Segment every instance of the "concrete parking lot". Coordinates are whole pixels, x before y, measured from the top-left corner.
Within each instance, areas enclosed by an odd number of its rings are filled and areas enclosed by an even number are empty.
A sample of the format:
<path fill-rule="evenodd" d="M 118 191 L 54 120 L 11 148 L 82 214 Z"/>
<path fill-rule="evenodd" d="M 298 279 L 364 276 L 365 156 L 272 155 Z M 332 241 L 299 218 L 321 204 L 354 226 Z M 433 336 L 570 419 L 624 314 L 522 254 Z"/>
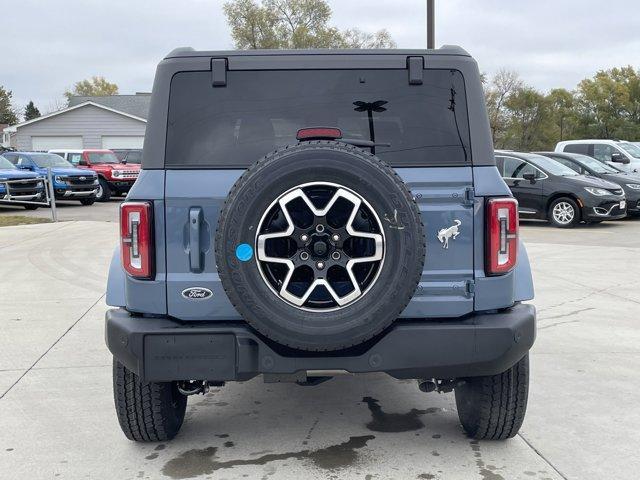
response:
<path fill-rule="evenodd" d="M 107 202 L 103 203 L 97 202 L 90 206 L 82 206 L 78 201 L 57 201 L 57 216 L 59 221 L 91 221 L 118 222 L 118 207 L 125 197 L 116 197 Z M 49 219 L 53 218 L 52 217 L 50 208 L 41 207 L 36 210 L 25 210 L 23 207 L 4 204 L 0 204 L 0 216 L 4 215 L 17 215 L 31 217 L 39 217 Z"/>
<path fill-rule="evenodd" d="M 382 375 L 338 378 L 316 387 L 263 383 L 260 378 L 212 390 L 207 396 L 190 397 L 186 423 L 178 437 L 171 442 L 145 445 L 129 442 L 121 433 L 114 413 L 111 385 L 111 357 L 103 342 L 104 293 L 109 259 L 117 240 L 116 201 L 91 207 L 60 207 L 60 215 L 83 220 L 0 228 L 0 479 L 92 478 L 103 479 L 267 478 L 442 479 L 636 479 L 640 470 L 637 448 L 640 442 L 640 413 L 636 407 L 640 391 L 640 220 L 612 222 L 567 231 L 528 221 L 522 229 L 534 270 L 539 318 L 539 335 L 531 356 L 532 378 L 529 408 L 521 434 L 508 442 L 474 442 L 465 437 L 458 423 L 453 395 L 422 394 L 414 382 L 400 382 Z M 87 217 L 73 217 L 72 208 Z"/>

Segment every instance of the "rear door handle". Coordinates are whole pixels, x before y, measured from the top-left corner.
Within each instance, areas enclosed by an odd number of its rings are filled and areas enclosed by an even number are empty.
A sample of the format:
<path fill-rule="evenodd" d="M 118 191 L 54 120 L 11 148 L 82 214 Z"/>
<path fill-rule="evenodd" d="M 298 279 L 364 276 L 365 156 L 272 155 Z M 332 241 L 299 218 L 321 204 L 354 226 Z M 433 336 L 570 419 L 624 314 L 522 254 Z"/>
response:
<path fill-rule="evenodd" d="M 200 232 L 202 221 L 202 207 L 191 207 L 189 210 L 189 252 L 190 270 L 193 272 L 202 272 L 202 258 L 200 242 Z"/>

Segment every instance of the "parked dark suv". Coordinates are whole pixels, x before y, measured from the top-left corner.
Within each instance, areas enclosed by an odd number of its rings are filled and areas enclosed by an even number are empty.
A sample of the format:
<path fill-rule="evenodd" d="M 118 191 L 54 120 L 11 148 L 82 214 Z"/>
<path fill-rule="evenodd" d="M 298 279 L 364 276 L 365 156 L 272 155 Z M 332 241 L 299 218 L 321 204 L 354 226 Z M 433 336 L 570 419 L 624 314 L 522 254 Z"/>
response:
<path fill-rule="evenodd" d="M 196 52 L 191 49 L 177 49 L 158 65 L 145 138 L 141 173 L 120 210 L 121 242 L 111 265 L 107 295 L 106 342 L 112 354 L 116 410 L 122 431 L 133 441 L 158 441 L 174 437 L 182 425 L 188 395 L 205 392 L 208 387 L 262 375 L 265 381 L 314 385 L 342 373 L 384 372 L 398 379 L 416 379 L 422 391 L 455 392 L 458 414 L 464 429 L 475 438 L 505 439 L 515 435 L 523 422 L 528 397 L 528 352 L 535 339 L 535 308 L 522 302 L 534 296 L 526 250 L 519 241 L 517 204 L 496 168 L 480 76 L 475 61 L 458 46 L 435 50 L 273 51 Z"/>
<path fill-rule="evenodd" d="M 556 226 L 563 228 L 573 227 L 582 221 L 589 223 L 622 218 L 626 216 L 626 200 L 623 189 L 617 184 L 598 178 L 583 175 L 549 157 L 536 154 L 507 151 L 496 151 L 496 161 L 499 171 L 519 203 L 519 213 L 525 218 L 546 219 Z"/>
<path fill-rule="evenodd" d="M 549 157 L 557 161 L 574 170 L 581 175 L 586 175 L 603 179 L 618 185 L 623 189 L 626 197 L 627 215 L 640 215 L 640 174 L 634 174 L 618 170 L 612 166 L 587 155 L 571 153 L 547 152 L 536 152 L 542 155 Z"/>

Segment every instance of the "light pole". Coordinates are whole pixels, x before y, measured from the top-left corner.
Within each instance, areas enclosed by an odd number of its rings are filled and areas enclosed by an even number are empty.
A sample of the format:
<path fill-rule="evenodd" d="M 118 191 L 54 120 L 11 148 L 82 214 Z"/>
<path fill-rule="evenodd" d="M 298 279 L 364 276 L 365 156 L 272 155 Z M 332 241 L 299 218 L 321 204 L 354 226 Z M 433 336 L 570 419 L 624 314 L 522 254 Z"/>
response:
<path fill-rule="evenodd" d="M 435 21 L 434 0 L 426 0 L 427 5 L 427 49 L 435 49 Z"/>

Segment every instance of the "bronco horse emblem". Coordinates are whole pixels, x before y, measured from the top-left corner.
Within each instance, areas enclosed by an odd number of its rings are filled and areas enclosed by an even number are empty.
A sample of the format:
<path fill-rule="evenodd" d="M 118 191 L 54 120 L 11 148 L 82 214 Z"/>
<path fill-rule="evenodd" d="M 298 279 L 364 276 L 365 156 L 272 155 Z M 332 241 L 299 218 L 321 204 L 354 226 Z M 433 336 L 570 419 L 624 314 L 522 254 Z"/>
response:
<path fill-rule="evenodd" d="M 455 240 L 459 233 L 459 226 L 461 225 L 461 221 L 457 219 L 454 219 L 454 225 L 450 227 L 441 229 L 437 232 L 437 237 L 444 249 L 449 249 L 449 240 L 451 239 Z"/>

